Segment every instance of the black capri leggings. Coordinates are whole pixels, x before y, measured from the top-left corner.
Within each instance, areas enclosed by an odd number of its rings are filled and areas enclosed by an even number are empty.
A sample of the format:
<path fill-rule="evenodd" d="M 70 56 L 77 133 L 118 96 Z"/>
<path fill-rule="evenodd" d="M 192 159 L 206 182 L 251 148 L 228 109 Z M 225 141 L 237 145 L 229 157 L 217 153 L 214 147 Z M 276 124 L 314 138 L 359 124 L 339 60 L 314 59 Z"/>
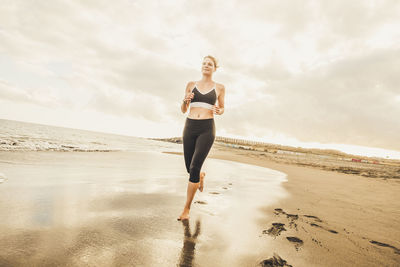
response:
<path fill-rule="evenodd" d="M 200 179 L 200 171 L 203 164 L 212 146 L 215 139 L 215 124 L 213 118 L 207 119 L 201 119 L 199 120 L 187 118 L 185 124 L 183 132 L 183 143 L 184 155 L 185 163 L 187 171 L 190 175 L 189 181 L 194 183 L 198 183 Z"/>

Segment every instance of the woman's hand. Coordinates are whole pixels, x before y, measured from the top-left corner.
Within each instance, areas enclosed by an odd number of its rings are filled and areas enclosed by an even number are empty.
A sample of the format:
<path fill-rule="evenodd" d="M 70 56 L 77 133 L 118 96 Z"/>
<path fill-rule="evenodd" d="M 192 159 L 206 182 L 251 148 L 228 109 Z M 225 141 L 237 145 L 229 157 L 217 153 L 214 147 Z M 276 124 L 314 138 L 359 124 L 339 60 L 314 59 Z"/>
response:
<path fill-rule="evenodd" d="M 219 115 L 221 115 L 223 113 L 224 109 L 225 108 L 221 108 L 215 105 L 213 105 L 212 109 L 214 114 Z"/>
<path fill-rule="evenodd" d="M 190 100 L 193 99 L 194 95 L 194 93 L 189 93 L 188 95 L 187 93 L 183 101 L 187 104 L 192 101 Z"/>

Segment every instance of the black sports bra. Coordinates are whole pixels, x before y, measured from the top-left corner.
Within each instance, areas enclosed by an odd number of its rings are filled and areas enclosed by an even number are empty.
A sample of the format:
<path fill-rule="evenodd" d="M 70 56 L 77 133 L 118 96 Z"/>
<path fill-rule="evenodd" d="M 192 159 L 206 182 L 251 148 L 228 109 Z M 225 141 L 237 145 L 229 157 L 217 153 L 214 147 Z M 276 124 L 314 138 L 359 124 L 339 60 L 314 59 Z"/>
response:
<path fill-rule="evenodd" d="M 216 94 L 216 84 L 214 84 L 214 86 L 211 90 L 204 94 L 200 92 L 197 88 L 197 82 L 192 92 L 194 93 L 194 97 L 191 101 L 190 106 L 195 107 L 200 107 L 204 108 L 209 109 L 211 110 L 213 105 L 215 105 L 217 97 Z"/>

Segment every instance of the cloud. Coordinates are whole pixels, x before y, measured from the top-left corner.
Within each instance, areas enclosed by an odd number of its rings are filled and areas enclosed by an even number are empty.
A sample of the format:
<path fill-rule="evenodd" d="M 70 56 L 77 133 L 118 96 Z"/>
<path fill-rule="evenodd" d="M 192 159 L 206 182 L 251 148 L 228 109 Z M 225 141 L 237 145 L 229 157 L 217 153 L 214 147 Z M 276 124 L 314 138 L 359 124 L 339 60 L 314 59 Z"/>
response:
<path fill-rule="evenodd" d="M 52 1 L 48 2 L 14 1 L 0 7 L 0 72 L 1 78 L 0 97 L 17 103 L 38 105 L 51 109 L 57 106 L 68 110 L 98 112 L 123 118 L 138 118 L 161 124 L 181 120 L 180 104 L 187 81 L 201 79 L 200 65 L 203 55 L 212 54 L 220 60 L 221 68 L 215 73 L 215 80 L 226 86 L 226 112 L 218 121 L 218 127 L 222 132 L 246 136 L 260 136 L 283 135 L 303 141 L 368 145 L 392 149 L 400 149 L 395 140 L 400 128 L 397 118 L 400 114 L 397 71 L 399 66 L 400 23 L 398 17 L 400 5 L 398 1 L 258 1 L 136 1 L 120 0 L 112 3 L 108 1 Z M 30 112 L 27 108 L 10 112 Z"/>
<path fill-rule="evenodd" d="M 397 140 L 397 134 L 400 130 L 400 122 L 397 118 L 400 114 L 400 107 L 394 100 L 397 94 L 396 86 L 400 81 L 397 72 L 400 66 L 400 51 L 395 48 L 343 60 L 294 77 L 287 81 L 275 83 L 266 88 L 275 98 L 274 104 L 270 105 L 268 101 L 253 101 L 245 103 L 240 107 L 230 111 L 229 119 L 221 121 L 222 127 L 227 128 L 238 135 L 243 129 L 249 129 L 246 134 L 251 134 L 251 129 L 256 128 L 263 129 L 267 132 L 271 131 L 289 133 L 304 142 L 318 141 L 329 143 L 335 142 L 362 145 L 369 145 L 391 149 L 400 149 Z"/>

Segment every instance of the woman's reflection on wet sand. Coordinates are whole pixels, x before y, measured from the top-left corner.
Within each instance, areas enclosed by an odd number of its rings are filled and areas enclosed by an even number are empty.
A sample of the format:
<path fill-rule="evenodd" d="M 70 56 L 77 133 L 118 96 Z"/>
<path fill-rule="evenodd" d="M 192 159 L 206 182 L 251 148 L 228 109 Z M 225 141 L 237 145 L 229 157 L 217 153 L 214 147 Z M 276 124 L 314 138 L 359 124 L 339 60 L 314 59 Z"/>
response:
<path fill-rule="evenodd" d="M 201 225 L 199 220 L 196 221 L 196 227 L 195 231 L 193 235 L 191 233 L 190 227 L 189 220 L 183 220 L 182 222 L 184 229 L 184 242 L 180 257 L 179 263 L 178 266 L 192 266 L 193 261 L 194 259 L 196 242 L 197 238 L 200 233 L 201 229 Z"/>

